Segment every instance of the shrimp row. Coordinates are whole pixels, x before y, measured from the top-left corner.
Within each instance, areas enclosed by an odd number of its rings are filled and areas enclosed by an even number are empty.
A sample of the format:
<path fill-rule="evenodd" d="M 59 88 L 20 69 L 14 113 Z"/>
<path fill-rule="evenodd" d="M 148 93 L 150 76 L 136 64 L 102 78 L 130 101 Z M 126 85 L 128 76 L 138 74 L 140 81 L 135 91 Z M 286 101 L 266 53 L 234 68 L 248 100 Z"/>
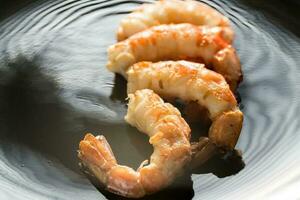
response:
<path fill-rule="evenodd" d="M 126 72 L 129 66 L 140 61 L 150 61 L 154 62 L 164 60 L 188 60 L 205 62 L 206 66 L 210 67 L 215 71 L 223 75 L 233 91 L 235 90 L 242 77 L 240 61 L 234 49 L 231 45 L 233 38 L 233 31 L 227 27 L 215 27 L 197 26 L 189 24 L 176 24 L 174 25 L 165 25 L 155 26 L 132 36 L 126 40 L 113 45 L 108 48 L 108 54 L 109 60 L 107 64 L 108 69 L 113 72 L 119 73 L 126 77 Z"/>
<path fill-rule="evenodd" d="M 229 19 L 223 15 L 216 10 L 209 6 L 203 3 L 197 1 L 191 0 L 187 0 L 183 1 L 179 0 L 161 0 L 151 4 L 144 4 L 131 13 L 121 20 L 117 33 L 118 42 L 128 38 L 136 33 L 140 32 L 149 28 L 153 26 L 164 24 L 171 24 L 188 23 L 200 26 L 200 25 L 230 27 Z"/>
<path fill-rule="evenodd" d="M 164 98 L 176 97 L 181 99 L 186 102 L 197 102 L 199 106 L 207 108 L 212 124 L 209 130 L 209 138 L 217 145 L 229 149 L 233 149 L 238 139 L 242 127 L 243 115 L 239 109 L 235 98 L 224 78 L 219 74 L 213 71 L 206 69 L 203 64 L 185 61 L 164 61 L 156 63 L 146 62 L 140 62 L 130 67 L 127 73 L 128 78 L 127 91 L 129 94 L 144 88 L 149 88 Z"/>
<path fill-rule="evenodd" d="M 145 4 L 128 15 L 121 22 L 117 32 L 118 43 L 109 47 L 107 68 L 112 72 L 119 73 L 127 79 L 128 109 L 125 119 L 128 123 L 149 136 L 154 149 L 150 159 L 143 162 L 137 170 L 118 164 L 112 151 L 104 136 L 94 136 L 88 133 L 79 145 L 78 156 L 82 162 L 97 178 L 108 191 L 127 197 L 138 198 L 162 189 L 169 185 L 174 179 L 192 159 L 197 161 L 204 158 L 204 154 L 214 150 L 215 146 L 231 150 L 235 147 L 242 128 L 243 114 L 239 109 L 233 93 L 242 79 L 242 74 L 240 61 L 233 46 L 234 33 L 227 18 L 214 9 L 202 3 L 192 0 L 161 0 L 151 4 Z M 179 98 L 188 104 L 192 102 L 197 106 L 198 110 L 207 109 L 212 122 L 207 138 L 201 139 L 194 145 L 190 145 L 190 129 L 178 110 L 170 104 L 163 101 L 160 96 L 165 99 Z M 203 151 L 208 143 L 213 145 Z"/>
<path fill-rule="evenodd" d="M 106 188 L 109 191 L 127 197 L 138 198 L 157 191 L 169 185 L 191 159 L 190 133 L 190 129 L 188 125 L 181 116 L 180 112 L 169 103 L 164 103 L 162 99 L 152 91 L 148 89 L 143 89 L 129 95 L 128 111 L 125 120 L 131 125 L 136 127 L 142 132 L 146 133 L 150 138 L 149 142 L 153 145 L 154 151 L 150 158 L 150 162 L 146 161 L 142 162 L 141 166 L 136 170 L 129 167 L 118 164 L 110 147 L 104 136 L 99 136 L 95 137 L 91 134 L 87 134 L 84 139 L 80 142 L 79 147 L 78 156 L 84 165 L 90 169 L 90 170 Z"/>

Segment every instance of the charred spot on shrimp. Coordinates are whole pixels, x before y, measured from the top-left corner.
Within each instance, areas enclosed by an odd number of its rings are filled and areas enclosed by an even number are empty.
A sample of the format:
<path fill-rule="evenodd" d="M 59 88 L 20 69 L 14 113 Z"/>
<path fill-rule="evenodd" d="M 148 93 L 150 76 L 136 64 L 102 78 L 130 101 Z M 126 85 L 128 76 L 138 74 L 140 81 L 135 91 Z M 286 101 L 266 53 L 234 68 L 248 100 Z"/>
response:
<path fill-rule="evenodd" d="M 164 89 L 163 82 L 162 80 L 159 80 L 159 87 L 162 89 Z"/>

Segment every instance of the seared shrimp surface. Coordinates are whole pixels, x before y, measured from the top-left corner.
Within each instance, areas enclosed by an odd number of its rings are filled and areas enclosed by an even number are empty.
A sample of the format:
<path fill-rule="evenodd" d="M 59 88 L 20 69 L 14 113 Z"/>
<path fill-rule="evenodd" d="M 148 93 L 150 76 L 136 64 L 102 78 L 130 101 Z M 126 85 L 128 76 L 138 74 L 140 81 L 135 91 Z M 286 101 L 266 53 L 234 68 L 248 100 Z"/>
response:
<path fill-rule="evenodd" d="M 201 27 L 189 24 L 178 24 L 174 25 L 164 25 L 156 26 L 136 34 L 125 40 L 109 47 L 108 52 L 109 60 L 107 64 L 108 69 L 113 72 L 119 73 L 126 77 L 126 72 L 129 66 L 140 61 L 150 61 L 173 60 L 197 60 L 203 62 L 208 66 L 210 66 L 217 72 L 223 75 L 230 85 L 232 90 L 234 91 L 242 77 L 240 61 L 234 49 L 231 45 L 233 35 L 231 30 L 226 27 Z"/>
<path fill-rule="evenodd" d="M 231 27 L 228 18 L 223 15 L 216 10 L 209 6 L 203 3 L 197 1 L 189 0 L 182 1 L 180 0 L 161 0 L 151 4 L 144 4 L 121 20 L 117 33 L 118 42 L 125 39 L 136 33 L 151 27 L 163 24 L 169 24 L 188 23 L 196 25 L 218 26 Z"/>
<path fill-rule="evenodd" d="M 128 78 L 128 82 L 127 89 L 129 94 L 144 88 L 148 88 L 165 98 L 177 97 L 187 102 L 193 101 L 207 108 L 209 113 L 212 124 L 209 130 L 209 137 L 215 144 L 229 149 L 233 149 L 238 139 L 242 127 L 243 115 L 239 109 L 235 98 L 224 78 L 219 74 L 213 71 L 206 69 L 203 64 L 201 64 L 185 61 L 164 61 L 155 63 L 149 62 L 140 62 L 132 66 L 127 72 Z"/>
<path fill-rule="evenodd" d="M 151 90 L 147 89 L 143 89 L 129 95 L 128 113 L 125 117 L 126 121 L 133 126 L 137 127 L 141 131 L 147 134 L 150 138 L 149 142 L 153 145 L 154 151 L 150 159 L 150 164 L 145 160 L 136 171 L 126 166 L 119 165 L 116 160 L 109 145 L 104 136 L 99 136 L 95 137 L 88 133 L 80 143 L 78 156 L 81 160 L 106 188 L 108 191 L 127 197 L 138 198 L 157 191 L 169 185 L 182 169 L 191 159 L 191 147 L 189 142 L 190 136 L 190 129 L 188 125 L 181 116 L 179 111 L 169 103 L 164 103 L 162 99 Z"/>

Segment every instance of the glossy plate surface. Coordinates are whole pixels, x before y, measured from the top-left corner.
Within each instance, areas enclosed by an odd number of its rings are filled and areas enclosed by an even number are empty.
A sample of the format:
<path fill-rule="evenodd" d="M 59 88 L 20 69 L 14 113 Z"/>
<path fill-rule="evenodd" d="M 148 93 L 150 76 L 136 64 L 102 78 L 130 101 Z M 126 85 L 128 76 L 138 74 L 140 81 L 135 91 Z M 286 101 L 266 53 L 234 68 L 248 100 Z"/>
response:
<path fill-rule="evenodd" d="M 76 154 L 78 143 L 86 132 L 105 135 L 120 163 L 135 167 L 151 154 L 151 147 L 147 141 L 147 137 L 125 123 L 123 118 L 126 112 L 126 81 L 105 69 L 107 59 L 106 48 L 115 42 L 115 32 L 121 18 L 144 1 L 72 0 L 69 1 L 43 1 L 27 6 L 14 15 L 1 22 L 0 27 L 0 185 L 0 199 L 33 200 L 57 199 L 61 200 L 98 199 L 119 199 L 115 196 L 99 192 L 79 170 Z M 300 122 L 299 118 L 300 110 L 300 28 L 298 11 L 300 6 L 296 1 L 281 1 L 230 0 L 214 1 L 204 1 L 229 17 L 236 32 L 235 46 L 241 59 L 244 75 L 244 80 L 239 89 L 242 110 L 245 115 L 243 129 L 237 147 L 242 151 L 246 167 L 236 174 L 228 177 L 226 162 L 216 161 L 191 176 L 187 176 L 167 190 L 146 199 L 295 199 L 300 198 Z"/>

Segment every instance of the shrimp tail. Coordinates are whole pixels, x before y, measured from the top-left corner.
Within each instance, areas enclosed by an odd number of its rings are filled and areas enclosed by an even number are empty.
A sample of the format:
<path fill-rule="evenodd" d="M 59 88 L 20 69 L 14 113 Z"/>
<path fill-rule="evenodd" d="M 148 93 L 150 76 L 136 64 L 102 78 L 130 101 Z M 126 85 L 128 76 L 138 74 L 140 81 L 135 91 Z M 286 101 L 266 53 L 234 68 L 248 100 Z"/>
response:
<path fill-rule="evenodd" d="M 133 197 L 137 198 L 145 195 L 145 192 L 140 183 L 139 178 L 139 174 L 129 167 L 118 165 L 116 160 L 108 143 L 104 136 L 98 136 L 96 137 L 91 134 L 87 134 L 84 139 L 80 142 L 79 147 L 78 156 L 81 160 L 84 165 L 94 174 L 102 186 L 107 190 L 113 193 L 127 197 Z"/>
<path fill-rule="evenodd" d="M 106 176 L 105 174 L 112 168 L 116 165 L 116 161 L 114 156 L 104 136 L 99 136 L 96 138 L 91 134 L 89 132 L 79 144 L 78 156 L 81 160 L 83 165 L 87 166 L 96 176 L 100 181 L 103 185 L 105 185 L 107 181 Z"/>
<path fill-rule="evenodd" d="M 212 157 L 218 152 L 218 150 L 217 146 L 213 143 L 212 143 L 210 139 L 206 137 L 200 137 L 198 142 L 192 143 L 192 160 L 190 166 L 189 164 L 189 169 L 192 170 L 196 169 L 200 166 L 202 165 Z"/>
<path fill-rule="evenodd" d="M 209 137 L 212 141 L 214 143 L 218 146 L 221 147 L 225 147 L 230 149 L 234 149 L 235 146 L 239 137 L 242 128 L 243 118 L 243 114 L 240 110 L 236 109 L 237 110 L 225 112 L 219 115 L 213 122 L 209 130 Z"/>

